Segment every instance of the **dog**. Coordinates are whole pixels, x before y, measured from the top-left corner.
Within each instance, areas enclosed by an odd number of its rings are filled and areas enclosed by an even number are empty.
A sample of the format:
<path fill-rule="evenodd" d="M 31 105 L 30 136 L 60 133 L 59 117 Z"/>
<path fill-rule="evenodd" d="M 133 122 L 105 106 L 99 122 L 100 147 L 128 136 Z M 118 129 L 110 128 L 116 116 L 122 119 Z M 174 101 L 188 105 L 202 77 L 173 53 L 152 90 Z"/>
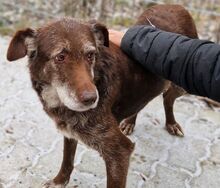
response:
<path fill-rule="evenodd" d="M 73 163 L 78 140 L 99 152 L 106 164 L 107 180 L 107 188 L 126 188 L 126 179 L 129 166 L 129 160 L 135 145 L 124 135 L 132 132 L 137 114 L 147 103 L 160 94 L 163 93 L 166 116 L 166 128 L 171 134 L 182 136 L 183 132 L 180 126 L 175 120 L 173 113 L 173 104 L 176 98 L 185 93 L 185 91 L 172 83 L 145 70 L 139 65 L 130 59 L 116 46 L 109 41 L 107 28 L 103 25 L 97 22 L 83 22 L 75 20 L 71 18 L 62 18 L 62 19 L 54 21 L 35 30 L 30 28 L 18 31 L 11 40 L 7 54 L 8 61 L 14 61 L 23 57 L 28 56 L 28 65 L 33 88 L 37 93 L 45 111 L 55 122 L 57 128 L 64 136 L 64 147 L 63 160 L 60 171 L 54 179 L 44 184 L 44 187 L 50 188 L 55 187 L 65 187 L 69 181 L 72 171 L 74 167 Z M 153 25 L 161 29 L 186 35 L 192 38 L 197 38 L 197 34 L 194 22 L 190 15 L 183 7 L 176 5 L 158 5 L 152 7 L 144 12 L 139 18 L 136 24 Z"/>

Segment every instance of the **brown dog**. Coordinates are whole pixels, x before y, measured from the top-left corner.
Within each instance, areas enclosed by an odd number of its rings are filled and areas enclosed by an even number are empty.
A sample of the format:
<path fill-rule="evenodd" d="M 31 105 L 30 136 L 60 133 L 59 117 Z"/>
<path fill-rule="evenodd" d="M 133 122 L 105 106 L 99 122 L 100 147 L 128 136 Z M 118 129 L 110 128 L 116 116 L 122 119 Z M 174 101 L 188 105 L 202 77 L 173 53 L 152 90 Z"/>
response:
<path fill-rule="evenodd" d="M 108 31 L 105 26 L 98 23 L 82 23 L 70 18 L 64 18 L 44 26 L 36 30 L 30 29 L 29 28 L 16 33 L 11 42 L 8 51 L 7 57 L 9 61 L 14 61 L 27 55 L 29 59 L 29 66 L 33 87 L 36 91 L 47 113 L 56 123 L 57 128 L 64 134 L 64 154 L 61 168 L 57 176 L 51 181 L 45 184 L 45 187 L 65 187 L 69 180 L 73 167 L 73 163 L 78 139 L 87 145 L 99 152 L 105 161 L 107 173 L 107 188 L 124 188 L 126 185 L 126 178 L 128 170 L 130 156 L 134 148 L 134 144 L 120 131 L 119 124 L 121 121 L 121 128 L 126 133 L 130 133 L 133 127 L 137 113 L 151 100 L 164 91 L 164 103 L 166 114 L 166 127 L 171 134 L 182 135 L 182 131 L 180 126 L 176 122 L 173 115 L 173 105 L 175 98 L 182 94 L 184 91 L 155 75 L 142 69 L 138 64 L 133 62 L 122 53 L 119 48 L 110 43 L 108 37 Z M 197 37 L 196 29 L 193 20 L 187 11 L 179 6 L 165 6 L 156 6 L 149 9 L 139 18 L 138 24 L 149 24 L 149 20 L 157 27 L 165 30 L 179 33 L 193 37 Z"/>

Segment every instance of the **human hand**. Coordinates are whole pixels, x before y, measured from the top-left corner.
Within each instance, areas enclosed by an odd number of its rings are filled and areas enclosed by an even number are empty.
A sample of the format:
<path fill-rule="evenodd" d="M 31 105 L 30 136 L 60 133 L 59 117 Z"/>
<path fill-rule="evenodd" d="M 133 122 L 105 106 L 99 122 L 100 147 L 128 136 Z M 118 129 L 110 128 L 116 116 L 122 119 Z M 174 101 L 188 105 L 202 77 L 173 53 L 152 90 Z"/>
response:
<path fill-rule="evenodd" d="M 110 30 L 112 29 L 108 30 L 109 32 L 109 40 L 116 45 L 120 47 L 121 43 L 121 41 L 125 33 L 123 32 L 118 31 L 114 30 Z"/>

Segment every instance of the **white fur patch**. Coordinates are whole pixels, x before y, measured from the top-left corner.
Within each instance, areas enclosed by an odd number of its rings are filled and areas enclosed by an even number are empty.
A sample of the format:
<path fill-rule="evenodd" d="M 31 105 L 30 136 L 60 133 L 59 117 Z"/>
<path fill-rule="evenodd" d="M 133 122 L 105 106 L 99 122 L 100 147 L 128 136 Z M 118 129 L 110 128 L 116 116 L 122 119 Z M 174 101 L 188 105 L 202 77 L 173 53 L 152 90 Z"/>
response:
<path fill-rule="evenodd" d="M 94 46 L 93 45 L 91 42 L 87 42 L 86 45 L 85 43 L 83 49 L 84 47 L 84 53 L 87 53 L 93 51 L 95 52 L 96 51 L 96 47 Z M 93 79 L 94 77 L 94 72 L 95 58 L 94 59 L 91 66 L 91 75 Z"/>
<path fill-rule="evenodd" d="M 60 101 L 59 97 L 55 88 L 51 86 L 44 86 L 42 91 L 41 95 L 43 99 L 46 103 L 47 107 L 52 108 L 54 108 L 60 105 L 61 102 Z"/>
<path fill-rule="evenodd" d="M 91 67 L 91 75 L 94 80 L 94 63 L 95 65 L 94 61 Z"/>
<path fill-rule="evenodd" d="M 65 128 L 61 129 L 58 127 L 58 131 L 64 136 L 67 138 L 71 139 L 80 140 L 79 136 L 75 133 L 77 132 L 74 132 L 71 124 L 67 124 Z"/>
<path fill-rule="evenodd" d="M 69 89 L 67 85 L 65 84 L 60 84 L 54 83 L 53 85 L 54 89 L 55 87 L 60 100 L 65 106 L 74 111 L 78 111 L 80 112 L 95 108 L 97 106 L 99 99 L 99 95 L 97 90 L 96 89 L 97 98 L 94 104 L 90 105 L 91 106 L 86 106 L 81 103 L 77 98 L 75 91 Z"/>
<path fill-rule="evenodd" d="M 96 47 L 90 42 L 86 42 L 88 43 L 85 43 L 83 47 L 84 51 L 84 53 L 86 53 L 92 51 L 96 51 Z"/>
<path fill-rule="evenodd" d="M 57 126 L 59 132 L 63 134 L 65 137 L 69 138 L 73 138 L 77 140 L 81 140 L 81 139 L 77 132 L 75 131 L 74 126 L 80 123 L 80 126 L 84 126 L 88 121 L 88 117 L 82 114 L 78 114 L 80 115 L 73 116 L 71 120 L 70 121 L 65 123 L 65 124 Z"/>
<path fill-rule="evenodd" d="M 31 52 L 36 51 L 36 46 L 34 38 L 28 37 L 25 39 L 25 44 L 27 47 L 27 55 L 30 56 Z"/>
<path fill-rule="evenodd" d="M 51 58 L 55 57 L 56 55 L 63 51 L 63 49 L 70 50 L 70 45 L 68 41 L 67 40 L 63 40 L 62 42 L 57 43 L 53 50 L 51 54 Z"/>

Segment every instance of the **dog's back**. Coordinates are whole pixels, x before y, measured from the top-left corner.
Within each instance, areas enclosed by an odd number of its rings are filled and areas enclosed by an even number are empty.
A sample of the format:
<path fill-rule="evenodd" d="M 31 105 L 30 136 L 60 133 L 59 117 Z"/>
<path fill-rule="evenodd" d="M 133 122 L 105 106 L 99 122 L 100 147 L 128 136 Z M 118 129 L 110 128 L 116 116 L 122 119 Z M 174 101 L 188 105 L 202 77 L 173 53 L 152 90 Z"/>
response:
<path fill-rule="evenodd" d="M 158 28 L 165 31 L 177 33 L 187 36 L 191 38 L 198 38 L 197 30 L 194 22 L 191 16 L 187 10 L 183 7 L 179 5 L 155 5 L 146 10 L 141 14 L 136 23 L 136 25 L 153 25 Z"/>

